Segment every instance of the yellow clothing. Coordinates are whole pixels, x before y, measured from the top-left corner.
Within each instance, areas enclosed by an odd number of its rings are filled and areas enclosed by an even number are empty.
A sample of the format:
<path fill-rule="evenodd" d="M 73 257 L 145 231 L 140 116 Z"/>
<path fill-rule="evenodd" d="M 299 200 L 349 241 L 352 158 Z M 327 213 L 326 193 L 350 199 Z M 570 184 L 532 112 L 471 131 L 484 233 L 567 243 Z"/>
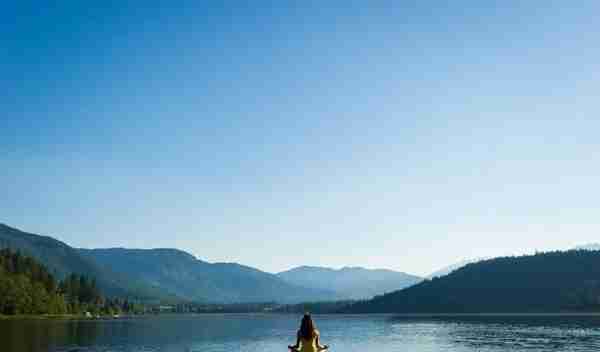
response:
<path fill-rule="evenodd" d="M 319 332 L 317 331 L 316 330 L 315 335 L 312 339 L 306 339 L 302 337 L 299 336 L 299 337 L 300 346 L 298 350 L 300 352 L 318 352 L 322 350 L 318 348 L 317 343 L 319 336 Z"/>
<path fill-rule="evenodd" d="M 299 351 L 302 352 L 318 352 L 319 350 L 316 345 L 316 337 L 315 337 L 310 340 L 304 339 L 305 338 L 300 338 L 300 346 Z"/>

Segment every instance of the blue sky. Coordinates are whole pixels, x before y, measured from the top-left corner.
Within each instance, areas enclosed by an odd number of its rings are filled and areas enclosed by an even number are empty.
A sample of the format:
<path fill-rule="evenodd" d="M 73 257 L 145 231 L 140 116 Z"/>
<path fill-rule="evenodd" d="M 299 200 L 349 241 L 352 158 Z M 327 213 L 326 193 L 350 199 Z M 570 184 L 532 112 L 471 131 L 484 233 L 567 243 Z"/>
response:
<path fill-rule="evenodd" d="M 273 272 L 300 265 L 385 267 L 423 275 L 460 259 L 557 249 L 600 240 L 598 222 L 600 129 L 598 89 L 600 85 L 599 3 L 594 1 L 457 2 L 344 2 L 256 3 L 252 4 L 199 2 L 161 8 L 145 2 L 86 7 L 77 2 L 49 6 L 5 5 L 0 15 L 0 141 L 1 183 L 0 222 L 56 237 L 77 247 L 178 247 L 209 261 L 236 261 Z"/>

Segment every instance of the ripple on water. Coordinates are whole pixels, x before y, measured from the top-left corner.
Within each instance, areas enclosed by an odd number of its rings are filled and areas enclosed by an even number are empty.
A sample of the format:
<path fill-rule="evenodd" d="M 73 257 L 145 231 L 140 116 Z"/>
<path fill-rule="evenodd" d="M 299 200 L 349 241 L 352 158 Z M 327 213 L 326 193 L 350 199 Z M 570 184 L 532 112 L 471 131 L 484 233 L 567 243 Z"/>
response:
<path fill-rule="evenodd" d="M 36 322 L 0 321 L 1 352 L 39 352 L 43 351 L 70 352 L 287 352 L 286 346 L 294 342 L 295 331 L 298 327 L 299 317 L 294 315 L 198 315 L 194 316 L 159 317 L 135 319 L 126 321 L 68 322 L 46 321 Z M 321 331 L 323 342 L 332 346 L 332 352 L 363 352 L 367 351 L 388 352 L 402 351 L 421 352 L 451 351 L 464 352 L 600 351 L 600 317 L 507 317 L 431 317 L 427 318 L 376 316 L 315 316 L 316 323 Z"/>

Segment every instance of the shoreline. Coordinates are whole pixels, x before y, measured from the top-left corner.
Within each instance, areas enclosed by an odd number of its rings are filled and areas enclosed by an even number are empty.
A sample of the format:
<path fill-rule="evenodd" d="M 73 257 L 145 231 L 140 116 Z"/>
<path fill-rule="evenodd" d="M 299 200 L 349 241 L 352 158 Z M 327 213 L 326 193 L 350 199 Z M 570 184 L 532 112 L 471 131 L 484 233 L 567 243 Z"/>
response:
<path fill-rule="evenodd" d="M 546 313 L 317 313 L 311 314 L 317 316 L 358 317 L 371 317 L 376 316 L 402 318 L 435 318 L 462 317 L 466 318 L 471 317 L 600 317 L 600 312 L 550 312 Z M 0 314 L 0 321 L 5 320 L 87 320 L 91 321 L 96 320 L 115 320 L 135 318 L 174 317 L 197 316 L 224 315 L 258 315 L 269 316 L 296 315 L 299 313 L 282 313 L 260 312 L 209 312 L 205 313 L 178 313 L 157 314 L 122 315 L 118 317 L 108 316 L 89 317 L 84 315 L 65 314 L 61 315 L 51 315 L 47 314 L 39 315 L 32 314 L 6 315 Z"/>
<path fill-rule="evenodd" d="M 35 314 L 26 314 L 8 315 L 4 315 L 0 314 L 0 320 L 29 320 L 27 319 L 36 320 L 64 320 L 87 319 L 91 319 L 81 315 L 63 314 L 59 315 L 41 314 L 43 315 Z"/>
<path fill-rule="evenodd" d="M 80 314 L 63 314 L 59 315 L 45 314 L 38 315 L 34 314 L 26 314 L 8 315 L 4 315 L 0 314 L 0 321 L 5 320 L 114 320 L 132 317 L 133 316 L 143 316 L 141 315 L 122 315 L 117 318 L 112 316 L 106 315 L 102 316 L 88 316 Z"/>

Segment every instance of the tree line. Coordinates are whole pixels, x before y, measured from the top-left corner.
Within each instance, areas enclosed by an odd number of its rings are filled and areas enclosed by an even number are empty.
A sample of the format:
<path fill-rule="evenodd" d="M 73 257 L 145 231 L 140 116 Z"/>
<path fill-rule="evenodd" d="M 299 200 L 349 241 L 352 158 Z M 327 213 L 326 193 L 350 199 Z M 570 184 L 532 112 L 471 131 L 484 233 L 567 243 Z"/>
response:
<path fill-rule="evenodd" d="M 100 314 L 112 314 L 141 312 L 144 308 L 139 304 L 123 299 L 104 297 L 98 288 L 95 279 L 86 276 L 72 273 L 59 282 L 46 267 L 30 257 L 8 249 L 0 249 L 0 314 L 9 315 L 32 314 L 30 315 L 47 314 L 59 315 L 66 314 L 81 314 L 88 312 L 95 315 Z"/>

